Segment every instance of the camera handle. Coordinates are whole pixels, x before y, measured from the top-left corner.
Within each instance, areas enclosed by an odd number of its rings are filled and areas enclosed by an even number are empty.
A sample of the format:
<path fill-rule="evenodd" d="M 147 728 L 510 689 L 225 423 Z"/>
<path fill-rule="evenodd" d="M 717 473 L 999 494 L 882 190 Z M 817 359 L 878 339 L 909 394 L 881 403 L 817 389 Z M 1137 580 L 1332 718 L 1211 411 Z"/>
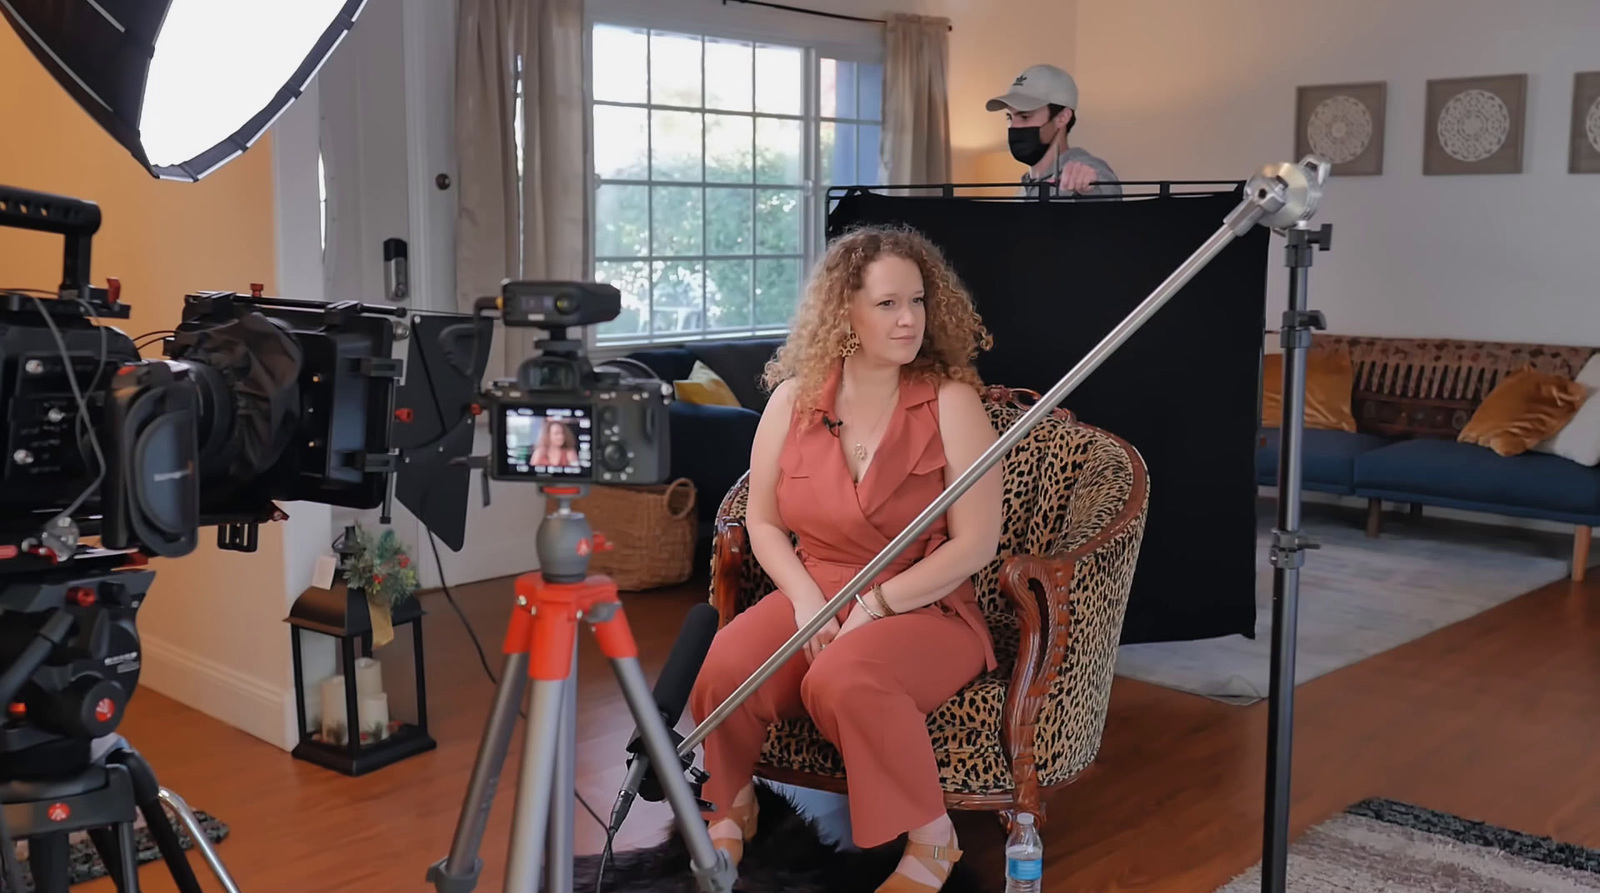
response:
<path fill-rule="evenodd" d="M 428 868 L 427 879 L 441 893 L 467 893 L 475 888 L 482 866 L 478 852 L 528 677 L 533 679 L 504 885 L 505 893 L 535 893 L 542 879 L 547 893 L 573 893 L 577 667 L 576 629 L 580 620 L 588 624 L 611 664 L 652 764 L 670 765 L 677 761 L 675 743 L 655 702 L 638 659 L 638 649 L 622 609 L 614 580 L 587 572 L 592 552 L 610 547 L 571 503 L 586 494 L 585 486 L 545 484 L 539 490 L 557 504 L 545 517 L 535 538 L 540 570 L 519 576 L 515 585 L 516 597 L 504 646 L 505 660 L 448 856 Z M 699 889 L 705 893 L 730 893 L 737 871 L 724 852 L 713 847 L 694 792 L 683 774 L 665 772 L 659 777 L 686 845 Z"/>

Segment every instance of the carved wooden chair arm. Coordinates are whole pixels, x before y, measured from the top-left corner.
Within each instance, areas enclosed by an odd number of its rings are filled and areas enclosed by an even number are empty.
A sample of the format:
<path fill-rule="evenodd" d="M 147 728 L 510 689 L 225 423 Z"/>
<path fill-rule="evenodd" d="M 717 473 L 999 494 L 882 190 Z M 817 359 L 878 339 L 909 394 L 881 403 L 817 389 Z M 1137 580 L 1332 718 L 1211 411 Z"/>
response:
<path fill-rule="evenodd" d="M 720 626 L 725 626 L 736 616 L 741 592 L 742 569 L 745 555 L 749 548 L 748 534 L 742 519 L 723 516 L 716 520 L 712 552 L 712 573 L 710 602 L 720 614 Z"/>
<path fill-rule="evenodd" d="M 1024 554 L 1011 556 L 1003 563 L 999 577 L 1000 588 L 1014 604 L 1020 628 L 1019 649 L 1003 709 L 1002 745 L 1013 764 L 1014 781 L 1023 789 L 1024 774 L 1031 776 L 1036 764 L 1034 750 L 1040 716 L 1059 679 L 1073 669 L 1067 664 L 1068 646 L 1072 636 L 1091 637 L 1112 631 L 1073 628 L 1072 601 L 1096 596 L 1092 589 L 1095 575 L 1122 577 L 1128 547 L 1142 539 L 1146 500 L 1144 479 L 1138 475 L 1130 498 L 1105 527 L 1077 547 L 1055 555 Z M 1118 580 L 1115 588 L 1125 590 L 1128 580 Z"/>

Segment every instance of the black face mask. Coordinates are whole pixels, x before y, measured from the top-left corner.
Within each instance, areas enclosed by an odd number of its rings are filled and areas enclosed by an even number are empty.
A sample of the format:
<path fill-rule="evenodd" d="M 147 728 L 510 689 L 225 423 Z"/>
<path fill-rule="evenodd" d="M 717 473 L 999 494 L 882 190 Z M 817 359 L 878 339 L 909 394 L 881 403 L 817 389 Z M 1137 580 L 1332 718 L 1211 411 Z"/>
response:
<path fill-rule="evenodd" d="M 1031 167 L 1044 157 L 1050 147 L 1041 139 L 1041 126 L 1011 127 L 1008 131 L 1008 142 L 1011 153 L 1016 160 Z"/>

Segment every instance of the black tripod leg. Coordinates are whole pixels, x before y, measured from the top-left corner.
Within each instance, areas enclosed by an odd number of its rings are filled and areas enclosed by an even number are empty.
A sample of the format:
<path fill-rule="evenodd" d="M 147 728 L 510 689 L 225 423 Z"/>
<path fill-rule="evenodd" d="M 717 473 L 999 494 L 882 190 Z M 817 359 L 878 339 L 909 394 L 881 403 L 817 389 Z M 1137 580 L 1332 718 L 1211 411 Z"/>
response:
<path fill-rule="evenodd" d="M 119 763 L 127 768 L 133 785 L 135 801 L 180 893 L 204 893 L 188 860 L 179 836 L 162 804 L 159 784 L 151 767 L 138 753 L 130 749 L 121 749 L 107 756 L 107 761 Z"/>
<path fill-rule="evenodd" d="M 134 893 L 125 884 L 124 879 L 118 869 L 121 864 L 123 851 L 120 836 L 108 828 L 98 828 L 87 831 L 101 860 L 119 893 Z"/>
<path fill-rule="evenodd" d="M 115 866 L 107 864 L 119 890 L 123 893 L 138 893 L 139 888 L 137 850 L 133 821 L 116 825 L 116 833 L 120 858 Z"/>
<path fill-rule="evenodd" d="M 70 884 L 69 871 L 69 841 L 66 832 L 35 836 L 29 839 L 29 865 L 32 876 L 34 893 L 68 893 Z"/>

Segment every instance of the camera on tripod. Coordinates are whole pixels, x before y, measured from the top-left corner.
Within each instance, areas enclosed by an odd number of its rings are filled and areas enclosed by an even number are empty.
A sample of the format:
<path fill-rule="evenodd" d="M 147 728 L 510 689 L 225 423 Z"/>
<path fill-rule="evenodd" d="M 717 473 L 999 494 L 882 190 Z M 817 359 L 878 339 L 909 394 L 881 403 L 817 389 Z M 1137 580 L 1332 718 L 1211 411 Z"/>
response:
<path fill-rule="evenodd" d="M 109 322 L 131 316 L 115 279 L 105 289 L 90 284 L 92 238 L 102 222 L 98 205 L 70 198 L 0 186 L 0 226 L 60 234 L 65 240 L 62 280 L 54 290 L 0 289 L 0 415 L 7 421 L 0 461 L 0 708 L 0 838 L 30 838 L 37 890 L 64 889 L 67 832 L 115 826 L 130 837 L 136 805 L 154 831 L 182 890 L 197 889 L 162 811 L 153 774 L 129 749 L 95 758 L 95 744 L 110 741 L 137 686 L 142 653 L 135 618 L 155 579 L 148 557 L 184 557 L 198 547 L 200 527 L 217 525 L 219 549 L 255 551 L 258 524 L 287 518 L 278 501 L 303 501 L 365 509 L 383 504 L 397 464 L 390 443 L 394 396 L 402 365 L 391 356 L 403 308 L 267 297 L 261 290 L 189 293 L 178 324 L 140 344 Z M 160 342 L 164 357 L 147 359 L 139 351 Z M 130 854 L 101 850 L 108 868 Z M 0 846 L 0 865 L 12 871 L 10 848 Z"/>
<path fill-rule="evenodd" d="M 615 318 L 620 313 L 620 293 L 614 286 L 596 283 L 507 281 L 498 299 L 491 299 L 507 328 L 534 327 L 549 330 L 551 337 L 540 342 L 542 354 L 522 362 L 515 380 L 497 380 L 485 392 L 495 453 L 487 468 L 492 479 L 557 484 L 568 483 L 629 485 L 661 483 L 667 477 L 669 461 L 668 408 L 674 392 L 670 383 L 627 381 L 619 370 L 595 370 L 585 353 L 582 339 L 568 338 L 567 329 L 599 324 Z"/>

